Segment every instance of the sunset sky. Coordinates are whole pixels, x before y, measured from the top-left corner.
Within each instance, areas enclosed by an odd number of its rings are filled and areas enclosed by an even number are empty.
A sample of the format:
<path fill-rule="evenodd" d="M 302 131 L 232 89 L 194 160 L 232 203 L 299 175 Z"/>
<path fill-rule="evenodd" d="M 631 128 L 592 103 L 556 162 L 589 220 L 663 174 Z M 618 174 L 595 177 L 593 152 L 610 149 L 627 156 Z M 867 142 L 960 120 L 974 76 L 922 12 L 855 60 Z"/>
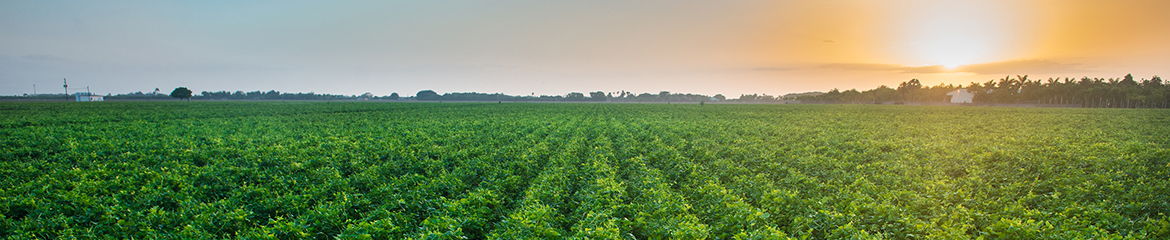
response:
<path fill-rule="evenodd" d="M 873 0 L 759 1 L 531 1 L 0 1 L 0 95 L 32 94 L 34 83 L 38 93 L 62 93 L 61 78 L 69 78 L 70 92 L 85 90 L 86 85 L 99 94 L 173 89 L 183 85 L 195 91 L 266 91 L 388 95 L 394 91 L 407 96 L 425 88 L 441 92 L 499 92 L 512 95 L 562 95 L 569 92 L 613 91 L 723 94 L 732 97 L 753 93 L 779 94 L 856 88 L 862 90 L 918 78 L 925 84 L 985 82 L 1009 75 L 1030 75 L 1031 79 L 1055 77 L 1121 77 L 1130 72 L 1140 79 L 1157 75 L 1170 76 L 1170 0 L 1089 0 L 877 1 Z"/>

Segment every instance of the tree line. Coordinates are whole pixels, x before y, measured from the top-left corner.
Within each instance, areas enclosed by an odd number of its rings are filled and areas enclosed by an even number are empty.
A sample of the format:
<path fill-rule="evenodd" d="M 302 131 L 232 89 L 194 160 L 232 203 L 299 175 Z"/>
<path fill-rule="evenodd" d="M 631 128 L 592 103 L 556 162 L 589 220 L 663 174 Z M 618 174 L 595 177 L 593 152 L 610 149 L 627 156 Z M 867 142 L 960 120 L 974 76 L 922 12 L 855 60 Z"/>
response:
<path fill-rule="evenodd" d="M 873 89 L 861 91 L 854 89 L 845 90 L 833 89 L 828 92 L 793 93 L 780 96 L 761 94 L 743 94 L 733 99 L 717 94 L 713 96 L 698 94 L 661 91 L 657 94 L 622 91 L 610 92 L 598 91 L 585 93 L 571 92 L 564 95 L 540 95 L 518 96 L 499 93 L 457 92 L 440 94 L 432 90 L 421 90 L 412 97 L 403 97 L 396 93 L 379 97 L 368 92 L 361 95 L 346 95 L 307 93 L 283 93 L 275 90 L 246 92 L 242 91 L 204 91 L 195 96 L 185 87 L 177 88 L 170 94 L 139 92 L 105 96 L 110 100 L 192 99 L 199 100 L 408 100 L 431 101 L 588 102 L 727 102 L 869 104 L 949 103 L 952 97 L 948 93 L 961 89 L 973 94 L 972 102 L 976 104 L 1053 104 L 1108 108 L 1170 108 L 1170 85 L 1157 76 L 1147 79 L 1135 80 L 1131 73 L 1121 78 L 1049 78 L 1045 80 L 1031 79 L 1026 75 L 1009 76 L 981 83 L 973 82 L 966 86 L 950 84 L 940 84 L 936 86 L 924 86 L 917 78 L 902 82 L 895 88 L 883 85 Z M 7 97 L 12 99 L 60 97 L 64 95 L 39 94 L 38 96 L 17 96 Z"/>
<path fill-rule="evenodd" d="M 192 94 L 191 90 L 184 87 L 180 87 L 171 92 L 171 94 L 138 92 L 108 96 L 105 99 L 120 100 L 157 100 L 178 98 L 179 99 L 210 100 L 364 100 L 399 100 L 397 92 L 386 96 L 376 96 L 370 93 L 366 93 L 361 95 L 350 95 L 320 94 L 312 92 L 304 93 L 299 92 L 295 93 L 280 92 L 275 90 L 265 91 L 252 91 L 248 92 L 240 91 L 218 91 L 214 92 L 208 91 L 203 91 L 197 95 Z"/>
<path fill-rule="evenodd" d="M 683 94 L 666 91 L 662 91 L 657 94 L 647 93 L 636 94 L 625 91 L 609 92 L 599 91 L 586 93 L 576 92 L 571 92 L 564 95 L 535 95 L 523 96 L 507 95 L 500 93 L 490 93 L 464 92 L 446 93 L 441 95 L 431 90 L 423 90 L 416 94 L 413 100 L 432 101 L 531 101 L 554 102 L 696 102 L 729 101 L 721 94 L 711 96 L 688 93 Z"/>
<path fill-rule="evenodd" d="M 1067 78 L 1029 79 L 1027 75 L 1010 76 L 981 83 L 973 82 L 966 86 L 949 84 L 933 86 L 923 86 L 917 78 L 899 84 L 896 89 L 883 85 L 871 90 L 860 91 L 853 89 L 842 91 L 834 89 L 826 93 L 802 96 L 795 99 L 805 103 L 824 103 L 869 104 L 898 103 L 943 103 L 950 102 L 951 98 L 947 93 L 961 89 L 973 94 L 972 102 L 979 104 L 1057 104 L 1099 108 L 1170 108 L 1170 87 L 1159 76 L 1154 76 L 1150 79 L 1135 80 L 1131 73 L 1121 78 L 1095 78 L 1083 77 L 1079 79 Z"/>

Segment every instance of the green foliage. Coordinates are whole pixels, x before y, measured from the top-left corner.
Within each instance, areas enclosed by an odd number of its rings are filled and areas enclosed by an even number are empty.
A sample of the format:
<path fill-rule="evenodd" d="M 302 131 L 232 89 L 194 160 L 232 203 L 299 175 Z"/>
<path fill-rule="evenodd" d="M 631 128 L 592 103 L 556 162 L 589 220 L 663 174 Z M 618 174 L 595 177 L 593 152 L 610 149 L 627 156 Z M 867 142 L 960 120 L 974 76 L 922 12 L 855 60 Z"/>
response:
<path fill-rule="evenodd" d="M 0 103 L 0 235 L 10 239 L 227 239 L 962 239 L 1170 239 L 1170 171 L 1170 127 L 1165 126 L 1170 112 L 1154 109 L 1064 109 L 846 105 L 707 105 L 300 102 L 106 102 L 80 105 L 62 102 Z"/>
<path fill-rule="evenodd" d="M 175 98 L 184 99 L 188 99 L 192 97 L 192 91 L 185 87 L 179 87 L 175 89 L 169 94 L 170 97 Z"/>
<path fill-rule="evenodd" d="M 973 82 L 967 86 L 948 84 L 949 85 L 924 86 L 916 79 L 900 83 L 896 90 L 883 85 L 872 90 L 858 91 L 853 89 L 842 92 L 836 89 L 823 94 L 810 94 L 796 97 L 797 100 L 812 103 L 829 103 L 878 104 L 890 102 L 942 103 L 951 101 L 947 93 L 960 89 L 964 89 L 973 95 L 972 102 L 982 104 L 1049 104 L 1095 108 L 1170 108 L 1170 88 L 1157 76 L 1138 82 L 1130 73 L 1120 79 L 1084 77 L 1078 80 L 1070 78 L 1058 79 L 1050 78 L 1046 80 L 1029 79 L 1027 75 L 1010 76 L 981 83 Z"/>
<path fill-rule="evenodd" d="M 441 100 L 441 96 L 432 90 L 423 90 L 416 93 L 415 98 L 419 100 Z"/>

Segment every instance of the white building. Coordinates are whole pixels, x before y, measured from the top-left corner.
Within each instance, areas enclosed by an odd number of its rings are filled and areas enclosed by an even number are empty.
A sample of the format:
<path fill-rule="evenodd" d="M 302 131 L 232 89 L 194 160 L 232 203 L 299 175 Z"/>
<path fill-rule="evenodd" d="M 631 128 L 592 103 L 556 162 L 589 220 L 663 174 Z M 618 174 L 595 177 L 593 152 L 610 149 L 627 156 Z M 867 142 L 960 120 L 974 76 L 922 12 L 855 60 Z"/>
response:
<path fill-rule="evenodd" d="M 100 95 L 96 95 L 88 92 L 76 92 L 75 95 L 76 101 L 82 102 L 93 101 L 104 101 L 104 97 Z"/>
<path fill-rule="evenodd" d="M 953 103 L 971 103 L 974 96 L 974 94 L 969 92 L 965 89 L 959 89 L 945 94 L 949 96 L 952 96 L 950 102 Z"/>

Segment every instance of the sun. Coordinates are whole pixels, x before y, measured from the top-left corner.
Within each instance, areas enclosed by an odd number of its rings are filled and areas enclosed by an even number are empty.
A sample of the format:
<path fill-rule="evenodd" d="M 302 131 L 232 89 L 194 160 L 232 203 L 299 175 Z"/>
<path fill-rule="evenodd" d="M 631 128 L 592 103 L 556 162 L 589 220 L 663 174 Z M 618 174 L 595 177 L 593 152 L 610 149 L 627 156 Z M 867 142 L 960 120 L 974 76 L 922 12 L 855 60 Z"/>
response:
<path fill-rule="evenodd" d="M 935 31 L 920 43 L 918 52 L 928 64 L 939 65 L 950 68 L 987 61 L 989 51 L 994 49 L 993 45 L 986 42 L 976 33 L 968 29 L 953 29 L 949 31 Z"/>
<path fill-rule="evenodd" d="M 950 28 L 929 30 L 925 33 L 921 34 L 921 38 L 915 48 L 916 53 L 928 64 L 935 65 L 941 65 L 947 68 L 953 68 L 961 65 L 965 65 L 987 61 L 989 56 L 988 52 L 994 50 L 995 47 L 984 35 L 989 33 L 982 31 L 972 27 L 954 27 Z"/>
<path fill-rule="evenodd" d="M 948 69 L 953 69 L 963 65 L 999 61 L 1011 35 L 1011 23 L 1001 19 L 987 16 L 995 16 L 993 6 L 972 2 L 959 2 L 941 1 L 934 2 L 905 22 L 904 41 L 909 42 L 906 54 L 918 64 L 925 65 L 940 65 Z"/>

